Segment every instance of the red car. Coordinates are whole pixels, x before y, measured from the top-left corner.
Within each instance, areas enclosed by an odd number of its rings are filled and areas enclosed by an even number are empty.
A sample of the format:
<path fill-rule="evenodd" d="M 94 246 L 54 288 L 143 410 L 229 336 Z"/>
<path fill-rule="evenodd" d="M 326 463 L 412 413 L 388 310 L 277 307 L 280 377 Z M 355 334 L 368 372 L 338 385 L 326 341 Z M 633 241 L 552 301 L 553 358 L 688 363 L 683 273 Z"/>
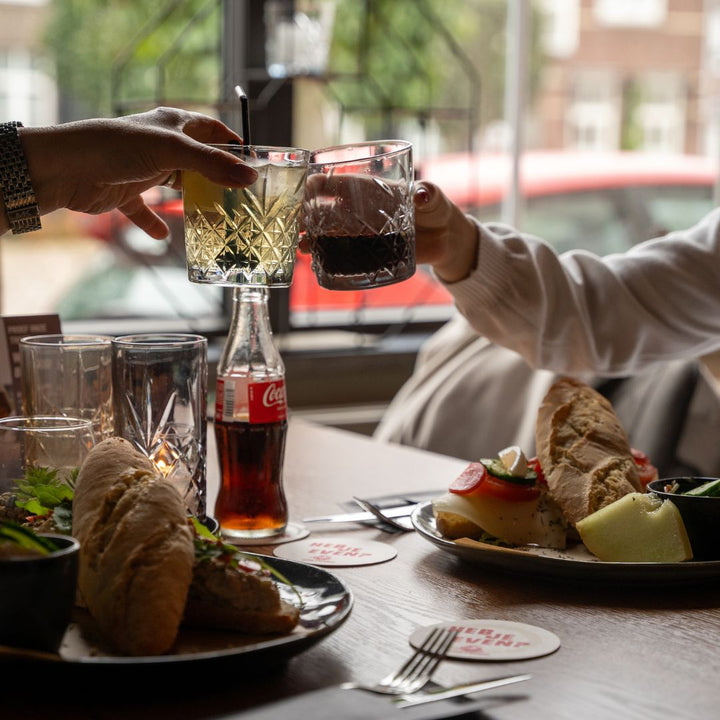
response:
<path fill-rule="evenodd" d="M 523 197 L 520 227 L 551 242 L 560 251 L 580 247 L 601 255 L 622 251 L 643 240 L 671 230 L 690 227 L 713 207 L 713 192 L 717 177 L 716 164 L 703 156 L 616 153 L 527 152 L 520 165 L 520 185 Z M 115 259 L 92 277 L 85 278 L 61 300 L 58 310 L 64 319 L 133 316 L 137 315 L 198 317 L 218 312 L 221 289 L 189 283 L 186 277 L 181 198 L 171 191 L 156 188 L 150 200 L 172 229 L 167 245 L 151 239 L 117 212 L 91 219 L 91 233 L 108 241 L 115 252 Z M 309 256 L 300 254 L 289 299 L 293 326 L 316 326 L 385 321 L 441 320 L 449 316 L 450 296 L 426 268 L 420 267 L 410 280 L 375 290 L 343 292 L 320 289 L 311 270 Z M 486 221 L 502 218 L 502 201 L 510 186 L 512 168 L 509 156 L 472 156 L 452 153 L 417 163 L 416 177 L 434 181 L 463 209 Z"/>
<path fill-rule="evenodd" d="M 624 250 L 639 242 L 672 230 L 690 227 L 713 207 L 713 192 L 717 177 L 717 163 L 701 156 L 623 153 L 527 152 L 519 165 L 519 182 L 522 199 L 519 225 L 526 231 L 544 238 L 560 251 L 575 248 L 584 248 L 601 255 Z M 472 156 L 465 154 L 451 154 L 430 159 L 418 168 L 417 176 L 436 182 L 459 206 L 484 221 L 502 218 L 502 202 L 509 190 L 512 177 L 511 159 L 508 155 Z"/>

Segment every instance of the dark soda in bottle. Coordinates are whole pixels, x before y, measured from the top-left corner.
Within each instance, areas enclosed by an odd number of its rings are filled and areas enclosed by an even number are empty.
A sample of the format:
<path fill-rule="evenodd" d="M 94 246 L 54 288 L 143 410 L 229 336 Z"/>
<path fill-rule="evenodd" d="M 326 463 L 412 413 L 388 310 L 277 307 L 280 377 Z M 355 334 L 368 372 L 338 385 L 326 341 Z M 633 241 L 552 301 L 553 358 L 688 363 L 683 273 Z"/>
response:
<path fill-rule="evenodd" d="M 285 392 L 284 365 L 272 338 L 267 305 L 269 292 L 265 288 L 237 287 L 233 296 L 233 316 L 230 333 L 218 365 L 217 389 L 215 415 L 215 432 L 221 476 L 221 483 L 215 506 L 215 516 L 220 524 L 222 533 L 230 538 L 258 538 L 275 536 L 283 533 L 287 525 L 288 513 L 283 484 L 283 467 L 287 422 L 287 405 Z"/>

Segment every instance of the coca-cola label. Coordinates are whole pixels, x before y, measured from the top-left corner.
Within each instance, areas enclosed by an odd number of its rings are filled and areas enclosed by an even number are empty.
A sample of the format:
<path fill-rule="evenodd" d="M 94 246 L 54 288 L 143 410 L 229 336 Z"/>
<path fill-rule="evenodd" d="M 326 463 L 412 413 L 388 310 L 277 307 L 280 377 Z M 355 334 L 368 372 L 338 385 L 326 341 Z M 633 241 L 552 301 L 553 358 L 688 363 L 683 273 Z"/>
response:
<path fill-rule="evenodd" d="M 249 423 L 269 423 L 281 421 L 287 419 L 287 407 L 284 380 L 279 379 L 268 382 L 251 383 L 248 388 Z"/>
<path fill-rule="evenodd" d="M 248 422 L 252 424 L 261 424 L 281 421 L 287 419 L 287 407 L 284 378 L 276 379 L 269 381 L 252 382 L 250 378 L 239 376 L 218 377 L 215 416 L 216 420 L 227 422 Z"/>

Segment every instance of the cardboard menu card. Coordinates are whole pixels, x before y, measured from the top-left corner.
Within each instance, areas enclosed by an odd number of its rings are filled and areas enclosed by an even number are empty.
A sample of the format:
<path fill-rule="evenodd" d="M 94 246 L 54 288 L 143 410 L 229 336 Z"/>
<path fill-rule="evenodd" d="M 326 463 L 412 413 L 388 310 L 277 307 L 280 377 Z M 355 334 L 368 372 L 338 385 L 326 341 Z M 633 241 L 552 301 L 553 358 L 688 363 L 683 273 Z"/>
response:
<path fill-rule="evenodd" d="M 0 317 L 1 326 L 0 331 L 0 417 L 16 414 L 22 414 L 21 370 L 19 344 L 21 338 L 29 335 L 50 334 L 57 334 L 61 332 L 60 320 L 58 315 L 32 315 L 30 316 L 8 316 Z"/>

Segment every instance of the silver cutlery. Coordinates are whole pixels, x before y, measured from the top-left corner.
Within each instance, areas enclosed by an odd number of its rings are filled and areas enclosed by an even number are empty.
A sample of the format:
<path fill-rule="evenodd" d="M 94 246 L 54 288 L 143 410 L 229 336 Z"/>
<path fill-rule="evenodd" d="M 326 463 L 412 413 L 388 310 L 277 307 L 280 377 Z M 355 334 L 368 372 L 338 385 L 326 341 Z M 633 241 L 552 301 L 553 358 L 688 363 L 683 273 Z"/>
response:
<path fill-rule="evenodd" d="M 369 511 L 357 511 L 321 516 L 302 518 L 302 522 L 306 523 L 321 522 L 336 523 L 373 521 L 377 519 L 375 515 Z M 409 517 L 417 506 L 416 502 L 382 509 L 383 516 L 392 518 Z"/>
<path fill-rule="evenodd" d="M 397 708 L 413 707 L 424 704 L 450 699 L 500 687 L 528 680 L 533 676 L 529 674 L 520 674 L 522 675 L 509 676 L 473 683 L 463 684 L 447 688 L 442 688 L 428 692 L 410 693 L 393 701 Z"/>
<path fill-rule="evenodd" d="M 427 684 L 439 663 L 445 656 L 457 634 L 457 630 L 439 627 L 432 630 L 423 641 L 416 651 L 399 670 L 385 677 L 375 684 L 369 685 L 351 682 L 342 684 L 341 689 L 360 689 L 376 693 L 391 695 L 410 695 L 419 690 Z"/>
<path fill-rule="evenodd" d="M 410 532 L 414 530 L 408 516 L 400 516 L 396 519 L 387 514 L 376 505 L 369 501 L 354 496 L 353 499 L 360 507 L 369 512 L 381 522 L 394 528 L 402 532 Z"/>

